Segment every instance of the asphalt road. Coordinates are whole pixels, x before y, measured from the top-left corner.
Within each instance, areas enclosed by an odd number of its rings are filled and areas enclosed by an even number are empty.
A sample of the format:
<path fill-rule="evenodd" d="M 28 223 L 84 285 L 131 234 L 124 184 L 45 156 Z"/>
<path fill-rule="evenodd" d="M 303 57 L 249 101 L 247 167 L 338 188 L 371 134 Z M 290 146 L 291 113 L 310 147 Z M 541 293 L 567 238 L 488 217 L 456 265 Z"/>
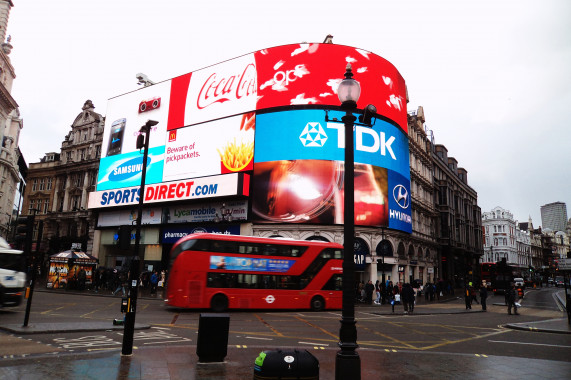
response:
<path fill-rule="evenodd" d="M 571 362 L 571 335 L 521 331 L 504 328 L 505 323 L 536 321 L 564 317 L 552 297 L 557 288 L 546 288 L 527 291 L 519 316 L 509 316 L 503 304 L 503 296 L 492 296 L 488 301 L 488 312 L 481 312 L 481 306 L 474 304 L 471 311 L 466 312 L 463 300 L 458 299 L 443 303 L 427 303 L 420 300 L 414 315 L 402 315 L 401 306 L 397 306 L 393 315 L 389 306 L 357 306 L 356 313 L 359 350 L 379 350 L 385 352 L 403 352 L 453 354 L 466 354 L 484 359 L 490 356 L 501 356 Z M 271 312 L 257 310 L 230 312 L 229 346 L 241 348 L 254 346 L 269 349 L 280 347 L 305 347 L 317 350 L 337 348 L 341 311 L 312 312 L 306 311 L 285 311 Z M 122 330 L 109 330 L 100 331 L 18 335 L 0 332 L 0 367 L 3 361 L 40 355 L 56 355 L 60 353 L 84 353 L 120 350 L 122 345 Z M 120 298 L 107 295 L 82 295 L 35 291 L 29 324 L 63 322 L 93 324 L 120 318 Z M 143 298 L 138 300 L 137 323 L 150 325 L 149 329 L 135 330 L 134 347 L 150 347 L 196 345 L 200 311 L 168 309 L 160 299 Z M 0 325 L 23 324 L 25 304 L 15 309 L 0 309 Z"/>

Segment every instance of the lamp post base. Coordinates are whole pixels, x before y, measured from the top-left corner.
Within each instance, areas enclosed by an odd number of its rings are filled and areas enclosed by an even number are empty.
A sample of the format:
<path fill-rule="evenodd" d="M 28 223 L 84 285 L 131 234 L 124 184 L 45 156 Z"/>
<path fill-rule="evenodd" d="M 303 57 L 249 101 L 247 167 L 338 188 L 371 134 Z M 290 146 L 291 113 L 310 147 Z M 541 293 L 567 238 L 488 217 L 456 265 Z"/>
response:
<path fill-rule="evenodd" d="M 335 371 L 335 380 L 361 380 L 361 364 L 360 357 L 356 351 L 338 351 L 336 356 Z"/>

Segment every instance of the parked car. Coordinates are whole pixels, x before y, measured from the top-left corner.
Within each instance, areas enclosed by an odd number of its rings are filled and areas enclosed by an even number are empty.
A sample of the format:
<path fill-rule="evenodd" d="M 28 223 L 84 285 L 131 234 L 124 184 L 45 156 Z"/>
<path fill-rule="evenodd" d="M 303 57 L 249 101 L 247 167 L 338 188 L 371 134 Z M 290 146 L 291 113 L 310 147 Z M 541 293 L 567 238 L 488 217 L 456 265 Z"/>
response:
<path fill-rule="evenodd" d="M 564 280 L 563 276 L 557 276 L 555 279 L 555 286 L 559 287 L 561 287 L 559 286 L 564 287 Z"/>

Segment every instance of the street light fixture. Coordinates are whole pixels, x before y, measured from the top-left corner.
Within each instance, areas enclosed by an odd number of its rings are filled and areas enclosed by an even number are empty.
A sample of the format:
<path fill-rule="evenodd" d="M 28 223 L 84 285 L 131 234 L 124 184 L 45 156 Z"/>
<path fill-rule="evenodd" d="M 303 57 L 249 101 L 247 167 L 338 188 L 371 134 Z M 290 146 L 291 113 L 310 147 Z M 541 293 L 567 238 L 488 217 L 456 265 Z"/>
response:
<path fill-rule="evenodd" d="M 140 257 L 139 253 L 142 217 L 146 175 L 150 134 L 152 127 L 158 124 L 158 121 L 148 120 L 140 129 L 140 133 L 135 144 L 137 149 L 144 149 L 143 156 L 143 160 L 141 176 L 141 182 L 139 194 L 138 213 L 136 223 L 136 236 L 134 250 L 131 258 L 129 276 L 129 288 L 127 310 L 125 317 L 122 351 L 122 355 L 132 355 L 134 330 L 138 289 L 138 284 L 140 269 Z"/>
<path fill-rule="evenodd" d="M 339 337 L 339 348 L 336 358 L 335 375 L 335 380 L 344 380 L 348 379 L 361 380 L 361 373 L 360 358 L 358 352 L 356 322 L 354 316 L 354 280 L 355 274 L 354 251 L 354 236 L 355 232 L 354 219 L 354 154 L 353 147 L 354 143 L 353 130 L 356 119 L 353 113 L 356 109 L 361 90 L 359 82 L 353 79 L 353 75 L 350 64 L 347 64 L 345 75 L 338 88 L 338 96 L 341 103 L 341 108 L 346 111 L 345 115 L 341 118 L 345 127 L 344 184 L 344 245 L 342 285 L 342 316 Z"/>

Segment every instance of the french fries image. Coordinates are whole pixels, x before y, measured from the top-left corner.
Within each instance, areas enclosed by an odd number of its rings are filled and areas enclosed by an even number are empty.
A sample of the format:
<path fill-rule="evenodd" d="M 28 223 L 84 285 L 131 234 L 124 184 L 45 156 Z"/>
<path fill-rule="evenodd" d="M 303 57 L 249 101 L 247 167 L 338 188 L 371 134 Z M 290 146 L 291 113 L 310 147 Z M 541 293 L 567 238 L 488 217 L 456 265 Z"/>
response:
<path fill-rule="evenodd" d="M 235 137 L 233 142 L 228 142 L 227 144 L 223 149 L 223 151 L 217 150 L 220 156 L 222 162 L 229 170 L 236 171 L 241 170 L 246 167 L 253 158 L 254 146 L 254 142 L 245 143 L 243 142 L 238 144 Z"/>

